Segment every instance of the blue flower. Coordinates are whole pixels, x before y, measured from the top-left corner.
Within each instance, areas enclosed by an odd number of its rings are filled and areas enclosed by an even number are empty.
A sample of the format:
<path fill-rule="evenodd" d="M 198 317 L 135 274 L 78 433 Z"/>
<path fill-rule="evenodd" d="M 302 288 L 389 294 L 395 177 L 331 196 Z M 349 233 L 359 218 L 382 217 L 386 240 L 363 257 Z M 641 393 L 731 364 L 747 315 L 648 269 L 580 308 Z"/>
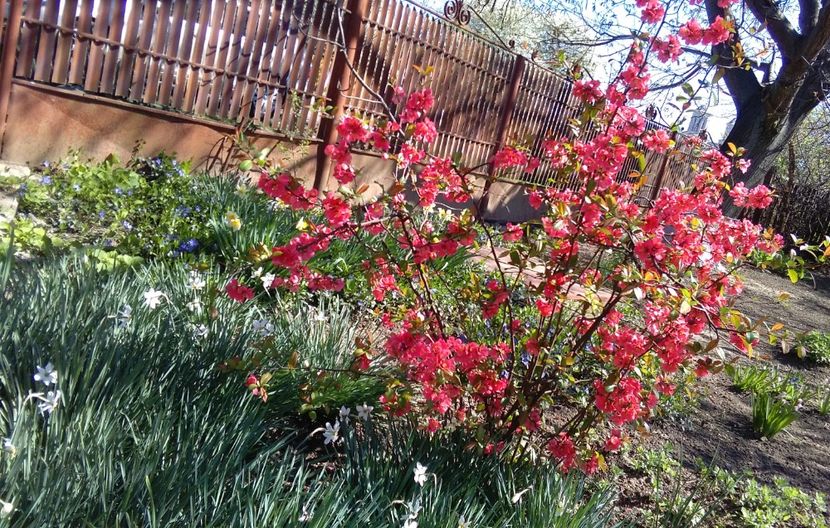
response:
<path fill-rule="evenodd" d="M 525 350 L 525 351 L 522 352 L 521 357 L 521 361 L 525 368 L 528 368 L 531 360 L 531 356 L 529 352 Z"/>
<path fill-rule="evenodd" d="M 131 231 L 133 229 L 133 225 L 128 221 L 127 220 L 123 220 L 121 223 L 122 227 L 127 231 Z"/>
<path fill-rule="evenodd" d="M 119 188 L 121 187 L 117 187 L 114 189 L 114 193 L 119 196 L 123 194 L 123 191 Z"/>
<path fill-rule="evenodd" d="M 183 205 L 180 205 L 175 208 L 175 214 L 176 214 L 181 217 L 186 218 L 191 214 L 192 210 L 191 208 Z"/>
<path fill-rule="evenodd" d="M 19 186 L 19 187 L 17 191 L 18 196 L 22 197 L 23 196 L 24 196 L 28 189 L 28 185 L 24 183 Z"/>
<path fill-rule="evenodd" d="M 192 238 L 182 243 L 179 247 L 180 251 L 189 253 L 195 251 L 199 246 L 198 240 Z"/>
<path fill-rule="evenodd" d="M 46 175 L 45 175 L 40 179 L 40 183 L 44 185 L 51 185 L 52 183 L 52 179 L 50 176 Z"/>
<path fill-rule="evenodd" d="M 104 211 L 99 211 L 98 214 L 99 220 L 103 220 L 105 218 L 106 214 Z"/>

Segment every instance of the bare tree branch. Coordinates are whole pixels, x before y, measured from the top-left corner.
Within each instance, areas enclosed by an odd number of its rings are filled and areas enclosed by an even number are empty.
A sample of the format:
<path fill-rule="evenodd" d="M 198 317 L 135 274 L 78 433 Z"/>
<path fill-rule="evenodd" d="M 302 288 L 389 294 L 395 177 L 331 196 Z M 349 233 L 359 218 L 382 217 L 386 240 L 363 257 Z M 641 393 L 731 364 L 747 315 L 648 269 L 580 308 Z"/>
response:
<path fill-rule="evenodd" d="M 799 16 L 799 26 L 802 34 L 806 35 L 814 29 L 818 20 L 818 14 L 820 7 L 820 0 L 799 0 L 800 11 Z"/>
<path fill-rule="evenodd" d="M 792 25 L 785 15 L 781 12 L 776 4 L 771 0 L 746 0 L 746 4 L 755 17 L 766 26 L 767 31 L 778 47 L 784 60 L 789 60 L 795 56 L 801 36 Z"/>

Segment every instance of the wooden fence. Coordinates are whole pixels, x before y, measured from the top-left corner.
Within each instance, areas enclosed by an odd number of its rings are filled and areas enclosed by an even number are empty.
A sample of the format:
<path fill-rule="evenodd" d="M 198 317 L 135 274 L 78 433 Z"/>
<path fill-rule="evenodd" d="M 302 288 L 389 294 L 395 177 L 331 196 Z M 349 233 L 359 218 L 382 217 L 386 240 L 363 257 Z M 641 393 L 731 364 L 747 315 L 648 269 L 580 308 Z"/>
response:
<path fill-rule="evenodd" d="M 12 78 L 79 90 L 85 93 L 127 101 L 139 107 L 172 110 L 200 118 L 236 123 L 247 121 L 264 130 L 325 144 L 335 140 L 333 120 L 347 111 L 378 117 L 393 106 L 390 87 L 393 82 L 411 91 L 421 80 L 414 66 L 434 68 L 430 85 L 437 96 L 433 118 L 440 133 L 433 152 L 447 157 L 459 152 L 468 166 L 483 165 L 505 142 L 565 134 L 569 120 L 580 113 L 568 80 L 407 0 L 311 0 L 3 0 L 3 48 L 0 69 L 0 118 L 4 129 Z M 649 180 L 643 191 L 648 196 L 660 186 L 688 179 L 689 163 L 676 155 L 671 159 L 649 154 Z M 551 180 L 553 172 L 544 164 L 532 174 L 511 174 L 503 177 L 518 183 L 539 185 L 568 184 Z M 316 185 L 321 186 L 329 173 L 324 160 L 319 161 Z M 540 154 L 541 141 L 531 143 L 534 154 Z M 633 165 L 629 164 L 620 175 L 625 178 Z"/>

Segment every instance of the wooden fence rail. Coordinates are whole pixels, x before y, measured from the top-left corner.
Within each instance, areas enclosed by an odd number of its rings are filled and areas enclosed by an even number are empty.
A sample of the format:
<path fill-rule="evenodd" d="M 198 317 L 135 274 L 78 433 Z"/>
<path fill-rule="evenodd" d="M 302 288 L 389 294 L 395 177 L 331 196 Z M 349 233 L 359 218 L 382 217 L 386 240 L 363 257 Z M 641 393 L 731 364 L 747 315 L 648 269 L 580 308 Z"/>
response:
<path fill-rule="evenodd" d="M 394 108 L 391 85 L 399 85 L 411 92 L 422 80 L 415 67 L 434 69 L 430 84 L 437 98 L 433 115 L 439 134 L 432 153 L 446 157 L 461 152 L 467 166 L 483 165 L 503 144 L 527 138 L 563 135 L 580 111 L 569 82 L 552 71 L 459 26 L 408 0 L 3 0 L 2 50 L 0 63 L 0 138 L 5 131 L 12 78 L 83 91 L 87 94 L 118 99 L 142 107 L 158 108 L 230 123 L 250 122 L 256 127 L 288 137 L 326 144 L 335 140 L 333 120 L 347 112 L 357 112 L 370 118 L 383 117 L 386 106 Z M 658 180 L 669 186 L 689 179 L 689 161 L 676 153 L 671 158 L 649 155 L 650 177 L 642 192 L 648 197 Z M 512 174 L 503 177 L 520 184 L 566 186 L 568 181 L 553 181 L 551 168 L 544 163 L 532 174 Z M 330 167 L 320 158 L 315 186 L 324 187 Z M 540 140 L 530 146 L 535 155 L 541 152 Z M 628 163 L 622 176 L 635 166 Z"/>

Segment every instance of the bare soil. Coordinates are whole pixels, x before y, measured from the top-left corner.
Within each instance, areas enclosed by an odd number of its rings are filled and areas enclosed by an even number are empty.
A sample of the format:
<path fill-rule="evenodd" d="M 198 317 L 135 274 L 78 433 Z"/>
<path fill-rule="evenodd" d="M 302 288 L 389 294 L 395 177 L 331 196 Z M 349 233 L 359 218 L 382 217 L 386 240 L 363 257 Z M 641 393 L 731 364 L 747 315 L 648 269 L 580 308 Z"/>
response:
<path fill-rule="evenodd" d="M 809 492 L 818 491 L 830 495 L 830 416 L 821 416 L 815 409 L 815 404 L 809 401 L 797 420 L 783 432 L 769 440 L 759 440 L 752 429 L 750 396 L 733 391 L 728 375 L 722 373 L 708 377 L 702 384 L 699 406 L 683 428 L 675 423 L 658 424 L 654 431 L 654 441 L 671 443 L 677 456 L 690 465 L 699 457 L 706 462 L 737 472 L 748 470 L 760 481 L 771 485 L 774 476 L 784 476 L 791 484 Z M 787 278 L 752 269 L 744 271 L 745 289 L 735 306 L 754 320 L 763 318 L 771 324 L 780 321 L 790 330 L 799 332 L 813 330 L 830 331 L 830 277 L 816 276 L 815 283 L 809 279 L 794 285 Z M 809 383 L 827 390 L 830 386 L 830 368 L 796 357 L 794 353 L 784 355 L 779 348 L 765 343 L 756 348 L 761 358 L 753 360 L 766 362 L 784 372 L 796 373 Z M 780 292 L 787 292 L 791 298 L 782 302 Z M 735 349 L 728 352 L 739 357 Z M 750 362 L 741 355 L 741 362 Z"/>

